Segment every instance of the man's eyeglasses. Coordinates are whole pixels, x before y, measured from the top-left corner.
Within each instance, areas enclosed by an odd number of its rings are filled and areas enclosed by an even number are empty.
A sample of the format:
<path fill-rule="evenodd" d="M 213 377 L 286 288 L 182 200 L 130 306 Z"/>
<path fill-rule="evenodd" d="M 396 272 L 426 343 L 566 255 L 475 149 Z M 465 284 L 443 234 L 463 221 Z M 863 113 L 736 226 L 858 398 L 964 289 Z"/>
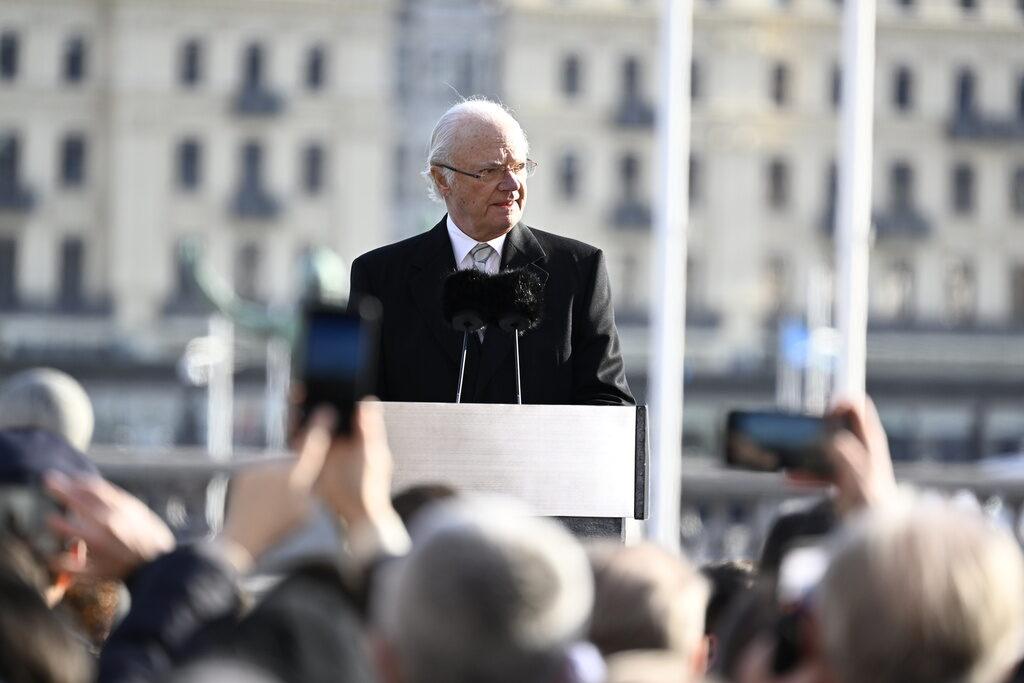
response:
<path fill-rule="evenodd" d="M 475 173 L 464 171 L 442 163 L 434 162 L 433 165 L 470 177 L 480 180 L 486 183 L 495 182 L 504 177 L 507 172 L 520 178 L 528 178 L 537 170 L 538 163 L 532 160 L 528 159 L 526 161 L 512 164 L 502 167 L 495 167 L 483 169 Z"/>

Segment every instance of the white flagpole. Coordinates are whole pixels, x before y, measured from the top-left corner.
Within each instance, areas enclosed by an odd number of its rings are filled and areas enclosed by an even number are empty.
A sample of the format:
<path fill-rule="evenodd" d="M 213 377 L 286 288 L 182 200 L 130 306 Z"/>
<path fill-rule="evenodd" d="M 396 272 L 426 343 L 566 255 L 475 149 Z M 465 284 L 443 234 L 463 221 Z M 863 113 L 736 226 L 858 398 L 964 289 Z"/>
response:
<path fill-rule="evenodd" d="M 652 443 L 650 479 L 651 503 L 646 536 L 671 551 L 678 551 L 680 515 L 685 300 L 686 240 L 688 216 L 688 164 L 690 153 L 690 66 L 692 54 L 692 0 L 664 0 L 661 21 L 660 106 L 657 119 L 658 182 L 654 212 L 655 229 L 651 256 L 654 274 L 651 300 L 652 350 L 648 373 L 651 439 Z"/>
<path fill-rule="evenodd" d="M 840 342 L 834 389 L 835 394 L 857 399 L 865 394 L 869 235 L 872 205 L 873 134 L 876 0 L 857 0 L 844 2 L 842 25 L 842 96 L 839 138 L 838 193 L 835 220 L 836 271 L 835 286 L 835 310 Z"/>

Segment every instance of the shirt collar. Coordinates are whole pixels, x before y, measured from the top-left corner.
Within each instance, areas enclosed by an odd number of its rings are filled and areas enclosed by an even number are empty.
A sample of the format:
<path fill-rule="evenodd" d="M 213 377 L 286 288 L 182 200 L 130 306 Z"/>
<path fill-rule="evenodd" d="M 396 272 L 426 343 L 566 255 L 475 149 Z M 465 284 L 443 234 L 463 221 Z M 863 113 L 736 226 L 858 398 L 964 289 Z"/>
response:
<path fill-rule="evenodd" d="M 456 265 L 461 264 L 469 253 L 479 242 L 465 234 L 454 222 L 449 214 L 446 224 L 452 247 Z M 486 242 L 496 251 L 500 262 L 504 242 L 508 233 L 502 235 Z"/>

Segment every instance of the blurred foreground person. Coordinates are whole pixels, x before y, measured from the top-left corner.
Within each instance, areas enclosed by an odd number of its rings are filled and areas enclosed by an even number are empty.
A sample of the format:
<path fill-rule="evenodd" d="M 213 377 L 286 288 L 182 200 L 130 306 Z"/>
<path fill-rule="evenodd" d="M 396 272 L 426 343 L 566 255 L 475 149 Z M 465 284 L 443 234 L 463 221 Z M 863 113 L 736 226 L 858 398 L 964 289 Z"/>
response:
<path fill-rule="evenodd" d="M 0 590 L 0 681 L 82 681 L 88 678 L 90 670 L 85 638 L 74 629 L 60 610 L 49 610 L 59 604 L 79 571 L 86 564 L 87 546 L 76 536 L 63 541 L 48 529 L 48 518 L 57 508 L 42 487 L 45 472 L 58 472 L 64 475 L 96 476 L 96 466 L 80 452 L 56 434 L 40 429 L 0 429 Z"/>
<path fill-rule="evenodd" d="M 707 580 L 686 560 L 651 544 L 628 546 L 601 544 L 590 549 L 589 555 L 594 574 L 595 588 L 594 605 L 590 628 L 590 640 L 605 656 L 630 651 L 667 651 L 686 664 L 681 681 L 697 681 L 704 674 L 707 664 L 707 642 L 704 636 L 704 619 L 710 588 Z"/>
<path fill-rule="evenodd" d="M 996 683 L 1005 680 L 1022 653 L 1024 630 L 1024 561 L 1017 543 L 1010 535 L 992 526 L 983 516 L 938 499 L 914 498 L 879 507 L 853 526 L 832 560 L 816 597 L 825 657 L 840 683 Z"/>
<path fill-rule="evenodd" d="M 374 599 L 380 634 L 378 661 L 385 683 L 514 683 L 592 680 L 574 670 L 574 654 L 586 627 L 592 603 L 592 577 L 583 549 L 568 532 L 553 521 L 536 518 L 517 506 L 490 501 L 457 500 L 437 503 L 423 512 L 413 530 L 413 549 L 406 558 L 396 561 L 380 579 Z"/>

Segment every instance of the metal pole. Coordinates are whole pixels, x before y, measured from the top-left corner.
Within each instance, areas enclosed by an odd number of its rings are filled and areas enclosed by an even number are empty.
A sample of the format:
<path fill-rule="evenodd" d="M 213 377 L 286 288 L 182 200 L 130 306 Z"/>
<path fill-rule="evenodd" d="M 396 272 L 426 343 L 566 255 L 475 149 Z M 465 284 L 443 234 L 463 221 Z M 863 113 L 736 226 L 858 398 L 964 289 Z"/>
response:
<path fill-rule="evenodd" d="M 836 263 L 835 300 L 836 323 L 839 333 L 839 349 L 835 380 L 835 394 L 857 399 L 865 394 L 868 268 L 869 237 L 872 201 L 873 128 L 876 0 L 858 0 L 844 3 L 842 26 L 842 99 L 839 138 L 838 190 L 835 232 Z"/>
<path fill-rule="evenodd" d="M 652 350 L 648 373 L 652 447 L 650 520 L 646 528 L 646 537 L 672 551 L 679 550 L 682 451 L 683 366 L 684 356 L 686 235 L 688 214 L 688 164 L 690 148 L 690 65 L 692 54 L 692 0 L 663 0 L 661 24 L 660 92 L 663 98 L 658 114 L 657 142 L 660 170 L 654 208 L 655 228 L 651 254 L 654 276 L 652 291 L 659 294 L 651 298 Z"/>

